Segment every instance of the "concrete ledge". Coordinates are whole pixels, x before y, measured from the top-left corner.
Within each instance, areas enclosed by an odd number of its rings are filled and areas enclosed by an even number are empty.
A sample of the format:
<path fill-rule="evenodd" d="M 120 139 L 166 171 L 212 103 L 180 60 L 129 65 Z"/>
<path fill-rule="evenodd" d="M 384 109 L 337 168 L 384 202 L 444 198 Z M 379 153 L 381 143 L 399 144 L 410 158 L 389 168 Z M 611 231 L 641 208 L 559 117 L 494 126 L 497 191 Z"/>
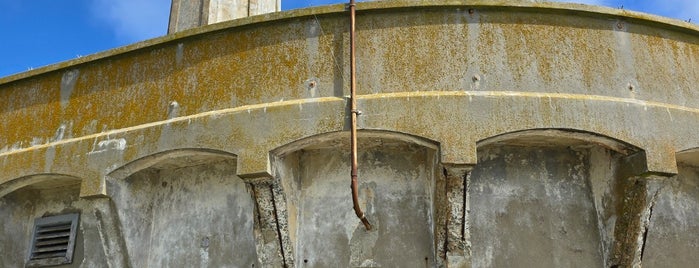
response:
<path fill-rule="evenodd" d="M 699 112 L 695 109 L 628 99 L 562 94 L 523 94 L 519 93 L 442 91 L 438 92 L 379 94 L 358 97 L 364 113 L 359 120 L 360 129 L 367 131 L 393 132 L 439 143 L 442 164 L 473 165 L 477 163 L 476 149 L 480 141 L 503 134 L 531 129 L 568 129 L 593 133 L 634 146 L 646 152 L 648 173 L 676 174 L 675 151 L 699 147 L 697 139 L 679 139 L 675 137 L 692 137 L 699 123 L 694 120 Z M 0 186 L 18 178 L 33 175 L 39 170 L 46 173 L 71 174 L 86 180 L 86 185 L 99 188 L 101 178 L 136 160 L 163 152 L 186 148 L 223 151 L 238 157 L 238 175 L 242 177 L 255 177 L 261 174 L 270 174 L 270 153 L 285 145 L 326 133 L 338 133 L 345 130 L 345 100 L 340 98 L 321 98 L 314 101 L 298 100 L 242 107 L 187 116 L 79 138 L 70 139 L 0 154 L 3 171 Z M 100 141 L 120 141 L 121 146 L 93 147 Z M 413 107 L 433 107 L 414 114 Z M 47 150 L 55 150 L 55 155 L 47 154 Z M 552 112 L 541 111 L 542 107 Z M 97 189 L 89 192 L 104 192 Z"/>

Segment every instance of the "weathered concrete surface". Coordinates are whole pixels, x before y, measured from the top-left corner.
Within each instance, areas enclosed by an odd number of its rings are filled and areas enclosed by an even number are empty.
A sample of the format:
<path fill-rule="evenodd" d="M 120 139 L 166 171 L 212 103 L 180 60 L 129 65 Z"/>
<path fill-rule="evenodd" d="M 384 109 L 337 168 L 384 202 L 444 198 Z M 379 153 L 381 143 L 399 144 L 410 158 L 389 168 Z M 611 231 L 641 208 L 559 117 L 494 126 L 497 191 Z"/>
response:
<path fill-rule="evenodd" d="M 447 163 L 476 163 L 474 137 L 485 138 L 510 131 L 541 127 L 572 128 L 605 134 L 639 146 L 648 152 L 650 170 L 674 174 L 676 170 L 673 152 L 699 147 L 697 139 L 676 139 L 692 132 L 697 97 L 691 87 L 697 82 L 695 55 L 697 51 L 696 26 L 633 12 L 576 5 L 514 2 L 457 1 L 437 2 L 390 1 L 359 3 L 358 32 L 359 98 L 381 98 L 381 107 L 363 117 L 372 119 L 364 126 L 408 133 L 440 141 L 444 146 L 442 160 Z M 344 115 L 342 109 L 331 111 L 315 108 L 315 103 L 338 102 L 347 92 L 347 27 L 343 4 L 247 18 L 196 29 L 0 80 L 0 93 L 3 103 L 0 143 L 5 145 L 4 158 L 30 148 L 40 150 L 47 144 L 64 146 L 85 140 L 79 147 L 60 149 L 69 159 L 83 157 L 85 151 L 93 151 L 95 142 L 106 142 L 119 133 L 149 129 L 124 140 L 124 159 L 100 159 L 97 163 L 125 163 L 165 148 L 152 147 L 180 134 L 168 134 L 165 129 L 170 103 L 178 102 L 178 119 L 188 126 L 192 116 L 204 118 L 226 112 L 247 113 L 275 106 L 304 107 L 303 115 L 281 111 L 281 120 L 303 122 L 304 133 L 284 135 L 273 132 L 258 140 L 259 129 L 267 129 L 251 114 L 238 121 L 218 120 L 244 128 L 216 127 L 214 133 L 202 129 L 188 141 L 211 142 L 208 148 L 224 148 L 241 156 L 239 173 L 269 173 L 268 151 L 306 136 L 343 129 L 331 125 Z M 433 122 L 448 119 L 473 124 L 472 133 L 447 131 L 432 124 L 417 124 L 405 127 L 376 125 L 394 121 L 400 114 L 383 112 L 406 105 L 387 101 L 425 95 L 440 98 L 439 107 L 449 108 L 443 112 L 451 116 L 453 108 L 440 102 L 454 97 L 453 92 L 463 109 L 488 108 L 493 97 L 516 104 L 471 115 L 472 120 L 429 113 L 410 121 Z M 4 161 L 3 169 L 21 171 L 0 179 L 3 183 L 34 171 L 37 162 L 48 169 L 64 166 L 59 157 L 49 159 L 44 152 Z M 99 179 L 110 166 L 93 165 L 88 171 L 85 158 L 66 170 L 80 174 L 90 172 L 89 180 Z M 85 182 L 97 194 L 104 195 L 103 182 Z M 230 145 L 228 140 L 199 136 L 222 135 L 240 140 L 242 145 Z M 508 118 L 507 127 L 489 127 L 490 120 Z M 613 115 L 626 110 L 628 115 L 606 119 L 590 120 L 601 114 Z M 577 107 L 569 109 L 560 100 L 575 102 Z M 521 114 L 537 114 L 532 117 L 511 116 Z M 474 103 L 463 105 L 464 96 Z M 207 100 L 191 97 L 194 92 Z M 683 120 L 686 113 L 692 120 Z"/>
<path fill-rule="evenodd" d="M 98 226 L 100 222 L 95 213 L 99 205 L 93 200 L 79 199 L 79 184 L 76 180 L 74 182 L 58 186 L 49 182 L 36 184 L 30 187 L 26 187 L 0 198 L 0 214 L 2 218 L 0 222 L 0 251 L 3 255 L 0 259 L 0 267 L 24 267 L 29 251 L 34 219 L 46 216 L 77 212 L 81 212 L 76 241 L 73 263 L 56 267 L 98 267 L 109 263 L 101 238 L 104 234 Z"/>
<path fill-rule="evenodd" d="M 293 250 L 289 236 L 288 217 L 286 199 L 281 184 L 280 179 L 276 178 L 260 177 L 262 178 L 250 178 L 246 179 L 255 200 L 256 211 L 255 226 L 254 230 L 257 249 L 257 255 L 262 266 L 283 266 L 292 267 L 294 262 Z"/>
<path fill-rule="evenodd" d="M 652 205 L 649 217 L 650 223 L 644 239 L 646 243 L 643 249 L 642 262 L 644 267 L 694 267 L 699 260 L 696 253 L 699 249 L 699 213 L 697 209 L 699 205 L 699 186 L 697 182 L 699 178 L 698 170 L 695 166 L 680 165 L 679 174 L 675 177 L 667 180 L 666 184 L 658 193 Z"/>
<path fill-rule="evenodd" d="M 470 173 L 473 167 L 471 166 L 444 166 L 444 188 L 441 188 L 439 183 L 437 183 L 437 192 L 434 204 L 437 214 L 436 218 L 439 220 L 440 206 L 445 209 L 445 222 L 437 222 L 445 225 L 445 228 L 437 228 L 437 251 L 441 258 L 445 262 L 447 267 L 459 267 L 470 266 L 472 251 L 471 249 L 470 220 Z M 445 189 L 445 199 L 441 204 L 438 199 L 441 189 Z M 439 237 L 440 233 L 444 233 L 444 237 Z"/>
<path fill-rule="evenodd" d="M 471 226 L 473 250 L 473 267 L 602 267 L 604 263 L 594 203 L 592 197 L 589 178 L 589 152 L 567 148 L 531 148 L 515 146 L 482 149 L 479 163 L 471 173 L 471 213 L 473 221 Z"/>
<path fill-rule="evenodd" d="M 388 140 L 360 140 L 361 149 L 359 158 L 360 172 L 359 190 L 363 208 L 374 229 L 367 231 L 351 210 L 351 195 L 348 187 L 349 165 L 347 159 L 348 143 L 339 141 L 306 149 L 285 156 L 278 162 L 286 172 L 280 173 L 291 176 L 281 178 L 300 191 L 286 194 L 294 196 L 291 211 L 297 211 L 290 224 L 296 255 L 296 267 L 362 267 L 395 266 L 412 267 L 416 265 L 430 267 L 435 265 L 432 200 L 434 195 L 435 151 L 429 148 Z"/>
<path fill-rule="evenodd" d="M 589 181 L 596 212 L 597 224 L 599 231 L 601 243 L 601 251 L 604 257 L 604 267 L 609 267 L 616 263 L 612 259 L 615 246 L 619 245 L 615 236 L 615 230 L 625 230 L 617 225 L 617 218 L 624 215 L 623 204 L 625 199 L 623 186 L 630 184 L 624 170 L 628 170 L 623 163 L 626 156 L 614 150 L 607 149 L 601 146 L 594 146 L 589 149 Z M 626 148 L 627 154 L 635 154 L 632 148 Z"/>
<path fill-rule="evenodd" d="M 395 1 L 358 3 L 357 31 L 359 134 L 398 145 L 362 144 L 361 199 L 378 230 L 363 234 L 349 207 L 347 155 L 341 142 L 347 131 L 348 58 L 348 19 L 344 4 L 260 15 L 198 28 L 0 79 L 0 210 L 3 252 L 14 252 L 2 265 L 23 266 L 23 245 L 6 241 L 25 240 L 34 217 L 66 210 L 81 212 L 81 264 L 86 267 L 107 266 L 115 267 L 181 264 L 191 265 L 322 266 L 332 259 L 318 252 L 340 255 L 337 265 L 474 266 L 506 265 L 529 254 L 507 246 L 530 249 L 542 265 L 628 266 L 674 259 L 677 265 L 693 262 L 692 256 L 657 251 L 673 241 L 659 234 L 694 228 L 686 219 L 693 217 L 695 192 L 686 168 L 681 166 L 677 182 L 662 178 L 678 173 L 676 153 L 699 148 L 699 96 L 694 87 L 699 81 L 699 28 L 692 24 L 621 10 L 568 4 L 515 1 Z M 474 167 L 474 174 L 456 175 L 449 167 Z M 35 188 L 65 188 L 72 190 L 58 195 Z M 172 258 L 143 252 L 164 252 L 172 244 Z M 521 136 L 515 144 L 499 143 L 512 135 Z M 695 243 L 689 235 L 677 241 L 692 247 Z M 484 148 L 501 148 L 505 154 L 485 153 Z M 488 244 L 496 251 L 509 253 L 488 257 Z M 698 165 L 679 153 L 680 163 Z M 542 245 L 531 249 L 524 239 Z"/>
<path fill-rule="evenodd" d="M 235 176 L 235 161 L 215 161 L 211 163 L 198 163 L 191 167 L 191 160 L 183 163 L 181 159 L 174 163 L 166 161 L 136 173 L 124 180 L 113 181 L 114 185 L 111 195 L 118 210 L 125 242 L 132 267 L 171 267 L 175 266 L 202 267 L 250 267 L 258 262 L 253 234 L 253 216 L 254 204 L 242 180 Z"/>

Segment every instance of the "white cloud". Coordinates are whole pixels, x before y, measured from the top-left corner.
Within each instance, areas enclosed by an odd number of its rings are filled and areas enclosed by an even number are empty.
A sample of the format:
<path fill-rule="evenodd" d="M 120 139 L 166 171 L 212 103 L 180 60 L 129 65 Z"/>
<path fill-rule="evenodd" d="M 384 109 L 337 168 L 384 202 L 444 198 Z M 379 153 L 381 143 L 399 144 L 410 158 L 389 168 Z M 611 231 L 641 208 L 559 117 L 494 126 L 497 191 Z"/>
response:
<path fill-rule="evenodd" d="M 101 21 L 110 27 L 119 41 L 126 43 L 131 43 L 159 36 L 166 34 L 169 17 L 170 7 L 171 0 L 93 0 L 91 3 L 91 11 L 94 18 Z"/>

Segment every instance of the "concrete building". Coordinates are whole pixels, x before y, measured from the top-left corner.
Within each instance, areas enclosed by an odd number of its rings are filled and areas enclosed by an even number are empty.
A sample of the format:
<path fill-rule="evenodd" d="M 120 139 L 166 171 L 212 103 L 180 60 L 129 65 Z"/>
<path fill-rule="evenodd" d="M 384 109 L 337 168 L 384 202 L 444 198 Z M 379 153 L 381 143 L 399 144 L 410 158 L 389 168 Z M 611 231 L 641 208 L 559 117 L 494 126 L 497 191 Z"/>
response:
<path fill-rule="evenodd" d="M 359 162 L 359 201 L 374 229 L 367 231 L 352 210 L 349 151 L 349 14 L 344 4 L 257 15 L 209 25 L 204 6 L 214 1 L 201 1 L 198 10 L 180 7 L 170 35 L 0 79 L 0 236 L 1 268 L 72 262 L 64 267 L 690 267 L 699 261 L 699 91 L 699 28 L 693 24 L 624 10 L 572 4 L 510 1 L 453 0 L 449 1 L 394 1 L 358 3 L 356 41 Z"/>

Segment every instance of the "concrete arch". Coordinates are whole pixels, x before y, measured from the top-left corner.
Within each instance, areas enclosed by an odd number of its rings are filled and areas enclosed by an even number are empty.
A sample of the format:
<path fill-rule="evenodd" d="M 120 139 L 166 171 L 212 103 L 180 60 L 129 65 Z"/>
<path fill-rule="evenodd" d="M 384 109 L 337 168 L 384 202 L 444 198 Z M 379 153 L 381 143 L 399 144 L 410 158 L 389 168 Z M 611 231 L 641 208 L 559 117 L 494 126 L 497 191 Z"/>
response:
<path fill-rule="evenodd" d="M 678 163 L 683 163 L 692 166 L 699 167 L 699 147 L 695 147 L 697 148 L 693 148 L 677 152 L 676 154 L 676 158 Z"/>
<path fill-rule="evenodd" d="M 273 149 L 270 153 L 272 156 L 277 157 L 283 156 L 296 151 L 314 147 L 323 146 L 318 144 L 334 144 L 346 142 L 349 143 L 349 137 L 350 133 L 346 131 L 332 131 L 308 136 Z M 439 142 L 432 140 L 417 135 L 389 130 L 383 130 L 363 129 L 358 131 L 358 139 L 382 139 L 393 140 L 417 145 L 436 150 L 438 150 Z"/>
<path fill-rule="evenodd" d="M 350 143 L 349 133 L 345 131 L 328 132 L 303 138 L 277 148 L 270 153 L 273 159 L 272 171 L 276 180 L 280 181 L 284 189 L 289 220 L 287 225 L 291 244 L 295 245 L 294 256 L 296 266 L 312 265 L 325 267 L 359 266 L 368 259 L 378 264 L 387 264 L 405 266 L 419 262 L 427 263 L 431 266 L 436 266 L 437 236 L 442 222 L 433 222 L 441 206 L 437 204 L 442 197 L 438 185 L 443 178 L 439 161 L 439 142 L 400 132 L 372 130 L 358 131 L 359 193 L 360 203 L 373 227 L 372 232 L 367 232 L 353 213 L 350 190 L 347 186 L 350 172 Z M 355 249 L 362 247 L 372 248 L 368 251 Z M 322 237 L 335 237 L 329 240 Z"/>
<path fill-rule="evenodd" d="M 626 155 L 630 155 L 642 151 L 642 149 L 620 139 L 589 131 L 574 129 L 552 128 L 539 128 L 535 129 L 526 129 L 509 132 L 489 137 L 478 141 L 477 147 L 482 147 L 500 144 L 541 146 L 560 145 L 568 146 L 572 145 L 595 144 L 610 150 Z"/>
<path fill-rule="evenodd" d="M 0 185 L 0 198 L 19 189 L 29 186 L 37 185 L 41 185 L 46 188 L 51 187 L 62 186 L 75 184 L 79 184 L 84 180 L 76 176 L 64 174 L 53 174 L 48 173 L 44 174 L 37 174 L 26 176 L 20 177 L 6 182 Z"/>
<path fill-rule="evenodd" d="M 0 229 L 0 251 L 2 255 L 1 267 L 22 267 L 27 263 L 28 255 L 32 248 L 32 235 L 34 231 L 34 223 L 37 219 L 49 216 L 71 213 L 80 213 L 80 226 L 73 237 L 74 243 L 73 256 L 73 263 L 80 262 L 83 257 L 88 255 L 91 249 L 101 250 L 99 237 L 92 236 L 96 239 L 84 239 L 92 234 L 92 228 L 90 221 L 95 222 L 92 212 L 94 201 L 80 198 L 80 192 L 85 180 L 72 175 L 55 173 L 39 173 L 13 179 L 0 185 L 0 214 L 2 214 L 2 223 Z"/>
<path fill-rule="evenodd" d="M 220 263 L 224 266 L 249 266 L 258 264 L 253 230 L 255 215 L 254 199 L 244 181 L 235 174 L 237 156 L 226 151 L 204 148 L 180 148 L 161 151 L 133 160 L 107 174 L 108 194 L 119 213 L 119 225 L 123 227 L 123 234 L 125 247 L 133 267 L 178 265 L 195 266 L 205 261 Z M 167 252 L 176 250 L 184 256 L 199 256 L 192 258 L 170 259 Z M 170 223 L 184 219 L 195 227 L 184 228 Z M 206 256 L 198 255 L 202 247 L 212 250 Z M 143 252 L 157 252 L 160 254 L 147 254 Z M 190 243 L 193 241 L 203 241 L 200 243 Z M 142 239 L 145 236 L 154 239 Z"/>
<path fill-rule="evenodd" d="M 234 160 L 238 157 L 234 154 L 220 150 L 201 148 L 182 148 L 180 149 L 172 149 L 151 154 L 132 161 L 114 170 L 107 175 L 111 179 L 123 179 L 131 175 L 147 168 L 162 165 L 180 166 L 183 165 L 196 165 L 206 162 L 224 160 Z"/>
<path fill-rule="evenodd" d="M 621 204 L 633 194 L 631 186 L 636 178 L 649 174 L 645 150 L 621 139 L 589 131 L 565 128 L 536 128 L 508 132 L 482 139 L 477 142 L 479 160 L 469 177 L 469 194 L 472 222 L 473 251 L 479 266 L 488 261 L 500 267 L 507 263 L 524 261 L 526 267 L 535 263 L 525 263 L 534 255 L 541 266 L 554 266 L 562 260 L 572 260 L 580 266 L 608 266 L 616 261 L 613 251 L 625 242 L 619 234 L 629 224 L 623 220 L 609 219 L 616 212 L 610 208 Z M 523 243 L 528 243 L 542 237 L 549 237 L 538 242 L 544 250 L 537 252 L 507 251 L 508 247 L 520 248 Z M 564 250 L 575 242 L 576 252 Z M 487 253 L 496 247 L 497 254 Z"/>

